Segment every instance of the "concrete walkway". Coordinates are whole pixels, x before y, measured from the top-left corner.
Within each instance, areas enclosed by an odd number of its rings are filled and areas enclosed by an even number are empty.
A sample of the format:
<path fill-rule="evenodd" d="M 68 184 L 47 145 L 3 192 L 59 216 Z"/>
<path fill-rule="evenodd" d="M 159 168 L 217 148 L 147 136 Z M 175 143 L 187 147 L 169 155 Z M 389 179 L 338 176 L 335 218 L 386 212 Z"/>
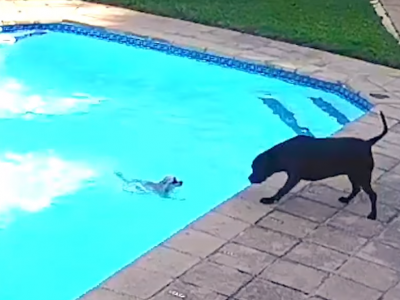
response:
<path fill-rule="evenodd" d="M 397 33 L 400 33 L 400 1 L 398 0 L 380 0 L 380 1 L 383 5 L 388 15 L 395 27 L 397 31 Z"/>
<path fill-rule="evenodd" d="M 346 178 L 339 177 L 310 185 L 304 183 L 297 187 L 289 197 L 277 206 L 265 206 L 258 203 L 260 196 L 274 193 L 284 180 L 284 176 L 276 176 L 261 186 L 254 186 L 242 192 L 173 237 L 84 296 L 83 300 L 173 300 L 177 299 L 200 300 L 301 300 L 305 299 L 350 300 L 399 300 L 400 291 L 400 71 L 315 50 L 239 33 L 121 9 L 75 1 L 0 1 L 0 21 L 5 23 L 50 22 L 68 20 L 164 39 L 176 44 L 270 64 L 330 81 L 341 81 L 368 97 L 376 106 L 370 114 L 344 128 L 337 136 L 370 137 L 382 129 L 376 111 L 383 110 L 388 117 L 390 133 L 373 148 L 377 166 L 374 172 L 374 185 L 379 196 L 379 221 L 370 221 L 365 218 L 369 208 L 368 200 L 362 194 L 347 206 L 342 205 L 336 200 L 350 189 Z M 387 94 L 387 99 L 370 98 L 369 93 Z"/>

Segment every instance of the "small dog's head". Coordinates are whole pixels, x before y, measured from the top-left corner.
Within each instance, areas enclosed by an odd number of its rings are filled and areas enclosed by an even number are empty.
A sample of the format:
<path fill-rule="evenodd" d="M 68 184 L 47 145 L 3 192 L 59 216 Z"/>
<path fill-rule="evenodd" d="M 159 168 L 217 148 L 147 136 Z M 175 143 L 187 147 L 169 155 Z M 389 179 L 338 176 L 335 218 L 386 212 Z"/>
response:
<path fill-rule="evenodd" d="M 175 176 L 166 176 L 160 183 L 163 188 L 164 192 L 167 194 L 171 192 L 177 187 L 179 187 L 183 185 L 183 181 L 179 181 Z"/>
<path fill-rule="evenodd" d="M 256 157 L 253 162 L 252 165 L 252 172 L 248 178 L 251 184 L 259 184 L 266 180 L 269 177 L 276 172 L 275 167 L 276 167 L 273 159 L 265 152 Z"/>

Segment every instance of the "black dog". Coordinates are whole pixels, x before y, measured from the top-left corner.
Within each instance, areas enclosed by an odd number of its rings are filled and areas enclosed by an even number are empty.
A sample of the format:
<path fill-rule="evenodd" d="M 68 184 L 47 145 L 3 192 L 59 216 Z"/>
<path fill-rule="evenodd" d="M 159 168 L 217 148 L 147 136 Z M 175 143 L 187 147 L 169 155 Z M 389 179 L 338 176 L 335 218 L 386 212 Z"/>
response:
<path fill-rule="evenodd" d="M 288 178 L 285 184 L 273 197 L 267 198 L 263 198 L 259 201 L 264 204 L 271 204 L 278 201 L 302 180 L 315 181 L 340 175 L 347 175 L 352 185 L 352 192 L 346 197 L 340 197 L 339 201 L 346 204 L 360 192 L 361 188 L 368 194 L 371 204 L 371 211 L 367 218 L 375 220 L 377 213 L 376 204 L 377 196 L 371 185 L 371 179 L 374 162 L 371 147 L 387 134 L 388 129 L 385 117 L 382 112 L 380 114 L 384 128 L 381 134 L 368 140 L 364 140 L 356 138 L 316 138 L 305 136 L 297 136 L 273 147 L 257 156 L 252 163 L 252 174 L 248 177 L 251 183 L 261 183 L 274 173 L 283 171 L 287 173 Z"/>

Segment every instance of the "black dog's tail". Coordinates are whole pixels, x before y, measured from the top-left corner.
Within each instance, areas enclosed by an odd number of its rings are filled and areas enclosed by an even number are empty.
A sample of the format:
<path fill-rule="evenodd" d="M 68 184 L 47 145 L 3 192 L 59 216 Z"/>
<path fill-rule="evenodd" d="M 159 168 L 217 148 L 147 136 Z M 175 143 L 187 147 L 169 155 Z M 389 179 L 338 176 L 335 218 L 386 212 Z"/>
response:
<path fill-rule="evenodd" d="M 384 115 L 381 111 L 380 114 L 380 115 L 383 125 L 383 131 L 379 135 L 368 140 L 366 141 L 372 146 L 376 143 L 386 135 L 388 131 L 388 128 L 385 116 Z"/>

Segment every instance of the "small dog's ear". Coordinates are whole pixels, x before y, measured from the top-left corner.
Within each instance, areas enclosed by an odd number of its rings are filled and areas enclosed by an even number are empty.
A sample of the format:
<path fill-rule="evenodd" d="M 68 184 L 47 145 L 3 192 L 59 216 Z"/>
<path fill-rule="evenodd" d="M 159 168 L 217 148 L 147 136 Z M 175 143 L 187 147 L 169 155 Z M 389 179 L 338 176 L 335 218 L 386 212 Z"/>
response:
<path fill-rule="evenodd" d="M 160 183 L 163 185 L 167 186 L 168 185 L 172 182 L 172 178 L 171 176 L 168 176 L 164 177 L 163 181 L 162 179 Z"/>

